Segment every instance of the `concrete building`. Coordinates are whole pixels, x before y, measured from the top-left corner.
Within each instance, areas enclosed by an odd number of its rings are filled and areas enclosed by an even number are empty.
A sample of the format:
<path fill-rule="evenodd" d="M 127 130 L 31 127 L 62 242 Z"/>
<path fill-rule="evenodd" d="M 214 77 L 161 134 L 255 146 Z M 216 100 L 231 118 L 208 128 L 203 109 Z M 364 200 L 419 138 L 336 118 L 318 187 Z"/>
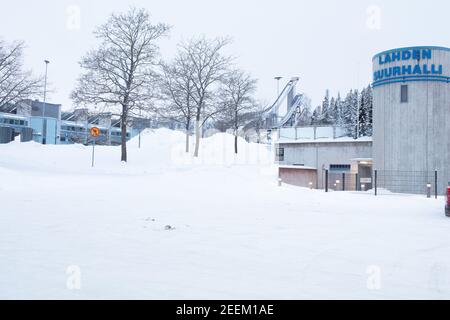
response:
<path fill-rule="evenodd" d="M 279 165 L 279 175 L 284 183 L 305 187 L 324 189 L 326 181 L 325 171 L 329 173 L 329 185 L 334 186 L 334 182 L 345 183 L 344 188 L 348 190 L 361 190 L 361 183 L 366 190 L 371 189 L 372 175 L 372 139 L 368 137 L 357 139 L 343 136 L 341 128 L 335 127 L 316 127 L 286 128 L 279 128 L 276 146 L 276 160 Z"/>
<path fill-rule="evenodd" d="M 424 193 L 427 187 L 432 187 L 432 193 L 443 194 L 450 180 L 450 49 L 442 47 L 409 47 L 380 52 L 373 57 L 373 137 L 355 140 L 344 135 L 339 128 L 326 127 L 286 128 L 277 128 L 279 135 L 276 146 L 280 177 L 287 183 L 303 186 L 324 187 L 323 171 L 327 170 L 331 173 L 335 171 L 356 175 L 355 185 L 367 189 L 371 188 L 375 178 L 372 172 L 377 171 L 378 186 L 393 192 L 408 193 Z"/>
<path fill-rule="evenodd" d="M 438 174 L 438 193 L 442 194 L 450 179 L 450 49 L 442 47 L 412 47 L 389 50 L 375 55 L 373 59 L 373 66 L 374 78 L 373 85 L 374 99 L 373 122 L 373 151 L 374 169 L 386 173 L 384 182 L 390 191 L 399 192 L 409 192 L 405 188 L 394 181 L 396 173 L 403 172 L 420 173 L 424 180 L 420 183 L 433 182 L 435 170 Z"/>

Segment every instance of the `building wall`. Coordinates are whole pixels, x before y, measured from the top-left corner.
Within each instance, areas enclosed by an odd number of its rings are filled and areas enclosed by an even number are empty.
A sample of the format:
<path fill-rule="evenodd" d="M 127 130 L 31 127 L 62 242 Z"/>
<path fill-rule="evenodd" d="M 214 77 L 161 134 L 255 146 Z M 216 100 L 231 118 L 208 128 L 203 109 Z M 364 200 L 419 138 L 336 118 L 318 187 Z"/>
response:
<path fill-rule="evenodd" d="M 282 166 L 279 170 L 279 178 L 282 179 L 282 182 L 288 184 L 303 187 L 310 187 L 310 182 L 313 183 L 312 187 L 317 189 L 317 170 L 300 169 L 294 168 L 282 168 Z"/>
<path fill-rule="evenodd" d="M 317 169 L 317 177 L 315 183 L 318 188 L 324 188 L 324 181 L 323 177 L 325 169 L 329 169 L 330 164 L 347 165 L 352 165 L 352 159 L 365 158 L 372 158 L 372 141 L 356 141 L 352 142 L 309 143 L 303 143 L 285 144 L 281 143 L 277 146 L 284 149 L 284 161 L 279 163 L 283 165 L 302 165 L 308 167 L 312 167 Z"/>
<path fill-rule="evenodd" d="M 61 119 L 61 105 L 59 104 L 48 103 L 48 102 L 44 104 L 43 102 L 38 101 L 34 101 L 28 100 L 27 103 L 31 105 L 31 116 L 36 117 L 40 117 L 53 118 L 59 120 Z"/>
<path fill-rule="evenodd" d="M 374 72 L 383 68 L 407 65 L 429 65 L 442 66 L 442 74 L 427 78 L 423 76 L 414 78 L 409 75 L 395 82 L 381 84 L 377 85 L 377 81 L 374 82 L 374 103 L 373 118 L 374 124 L 373 143 L 374 169 L 392 171 L 414 171 L 429 172 L 431 182 L 434 170 L 438 170 L 438 192 L 442 194 L 450 178 L 449 164 L 450 158 L 450 86 L 448 82 L 450 74 L 450 50 L 443 48 L 430 48 L 432 52 L 432 58 L 411 61 L 398 61 L 380 64 L 379 56 L 375 56 L 373 62 Z M 400 95 L 401 85 L 408 85 L 408 103 L 401 103 Z"/>
<path fill-rule="evenodd" d="M 0 127 L 0 144 L 8 143 L 14 140 L 14 128 L 6 127 Z"/>

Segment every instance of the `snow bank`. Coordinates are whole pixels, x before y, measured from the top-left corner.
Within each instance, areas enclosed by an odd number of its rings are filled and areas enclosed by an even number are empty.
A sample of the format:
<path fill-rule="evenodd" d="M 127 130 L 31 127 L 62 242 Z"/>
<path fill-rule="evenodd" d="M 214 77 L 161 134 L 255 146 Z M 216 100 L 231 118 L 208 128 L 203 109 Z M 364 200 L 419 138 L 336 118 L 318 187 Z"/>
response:
<path fill-rule="evenodd" d="M 194 137 L 191 137 L 191 153 L 185 153 L 185 135 L 181 132 L 165 129 L 147 130 L 141 133 L 141 145 L 139 149 L 139 137 L 135 137 L 127 143 L 128 153 L 128 164 L 120 164 L 120 147 L 102 146 L 95 146 L 95 168 L 91 168 L 92 146 L 74 145 L 43 145 L 33 142 L 25 143 L 13 142 L 9 144 L 0 145 L 0 168 L 7 168 L 11 170 L 29 171 L 36 172 L 99 173 L 108 174 L 112 173 L 139 174 L 159 171 L 169 167 L 188 165 L 259 165 L 270 166 L 272 162 L 272 152 L 269 146 L 251 143 L 247 143 L 244 139 L 239 138 L 239 155 L 234 155 L 234 136 L 227 134 L 218 134 L 201 140 L 199 158 L 193 158 L 194 142 Z"/>

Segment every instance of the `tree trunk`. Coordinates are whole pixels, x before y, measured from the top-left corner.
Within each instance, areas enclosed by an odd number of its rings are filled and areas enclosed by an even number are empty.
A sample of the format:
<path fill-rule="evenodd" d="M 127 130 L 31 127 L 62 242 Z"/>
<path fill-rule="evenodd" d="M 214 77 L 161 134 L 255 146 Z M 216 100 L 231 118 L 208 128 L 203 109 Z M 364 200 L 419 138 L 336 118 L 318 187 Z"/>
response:
<path fill-rule="evenodd" d="M 200 139 L 201 132 L 200 117 L 198 117 L 196 118 L 195 135 L 196 136 L 195 139 L 196 139 L 195 144 L 195 148 L 194 157 L 198 157 L 199 153 L 199 149 Z"/>
<path fill-rule="evenodd" d="M 186 129 L 186 153 L 189 153 L 189 129 Z"/>
<path fill-rule="evenodd" d="M 127 146 L 126 148 L 127 140 L 127 108 L 123 106 L 121 121 L 121 161 L 123 162 L 127 162 Z"/>
<path fill-rule="evenodd" d="M 238 122 L 238 112 L 236 108 L 235 115 L 235 139 L 234 144 L 235 154 L 238 154 L 238 129 L 239 131 Z"/>

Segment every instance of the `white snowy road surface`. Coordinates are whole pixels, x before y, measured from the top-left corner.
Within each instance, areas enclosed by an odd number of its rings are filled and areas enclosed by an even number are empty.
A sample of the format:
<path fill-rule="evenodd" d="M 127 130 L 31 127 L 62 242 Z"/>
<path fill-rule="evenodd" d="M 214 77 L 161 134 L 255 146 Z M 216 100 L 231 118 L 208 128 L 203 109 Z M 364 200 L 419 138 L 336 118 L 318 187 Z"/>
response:
<path fill-rule="evenodd" d="M 391 299 L 407 298 L 450 299 L 450 220 L 444 217 L 443 201 L 408 195 L 383 195 L 377 198 L 369 194 L 357 193 L 328 193 L 287 186 L 279 188 L 276 182 L 276 171 L 270 164 L 272 157 L 265 147 L 240 143 L 243 154 L 234 159 L 232 136 L 217 135 L 202 141 L 202 158 L 195 162 L 188 156 L 183 155 L 184 139 L 182 134 L 160 129 L 156 133 L 148 132 L 142 139 L 142 149 L 137 149 L 137 140 L 130 142 L 129 163 L 125 165 L 118 162 L 120 156 L 118 147 L 97 147 L 96 168 L 90 168 L 91 148 L 80 146 L 43 146 L 32 143 L 0 145 L 0 298 L 85 299 L 119 298 L 170 299 L 288 299 L 332 298 Z"/>

